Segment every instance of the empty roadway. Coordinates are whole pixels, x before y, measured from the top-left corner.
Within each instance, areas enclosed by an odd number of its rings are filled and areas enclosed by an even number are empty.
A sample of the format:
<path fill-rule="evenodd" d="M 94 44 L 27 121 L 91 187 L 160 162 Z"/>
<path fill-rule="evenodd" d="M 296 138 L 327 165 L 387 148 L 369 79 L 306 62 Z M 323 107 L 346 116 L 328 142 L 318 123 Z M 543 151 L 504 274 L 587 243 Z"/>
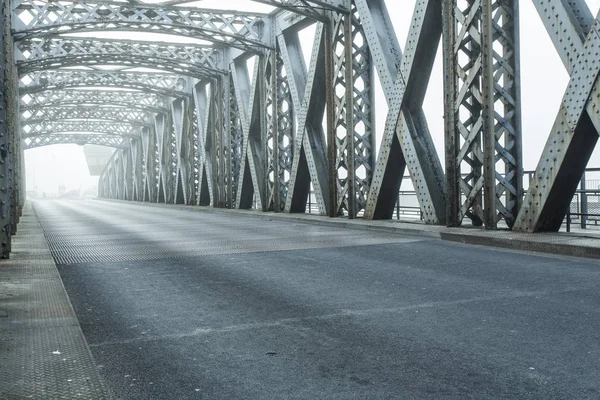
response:
<path fill-rule="evenodd" d="M 593 260 L 535 254 L 445 242 L 435 238 L 321 226 L 215 212 L 87 200 L 83 201 L 38 201 L 35 208 L 64 283 L 101 373 L 116 399 L 594 399 L 600 398 L 600 264 Z"/>

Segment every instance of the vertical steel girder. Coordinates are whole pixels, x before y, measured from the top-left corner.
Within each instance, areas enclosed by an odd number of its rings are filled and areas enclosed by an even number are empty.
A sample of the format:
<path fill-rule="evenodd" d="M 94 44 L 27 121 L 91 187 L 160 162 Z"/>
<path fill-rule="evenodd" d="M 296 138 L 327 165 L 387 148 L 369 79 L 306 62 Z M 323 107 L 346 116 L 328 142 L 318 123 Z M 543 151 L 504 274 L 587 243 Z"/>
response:
<path fill-rule="evenodd" d="M 141 201 L 152 202 L 157 202 L 157 196 L 156 192 L 157 183 L 155 178 L 156 162 L 154 149 L 156 145 L 156 137 L 153 128 L 147 127 L 143 127 L 141 133 L 141 142 L 142 160 L 141 164 L 142 174 L 142 191 L 140 199 Z"/>
<path fill-rule="evenodd" d="M 131 157 L 132 190 L 131 199 L 133 201 L 142 201 L 143 179 L 143 161 L 141 153 L 141 137 L 138 139 L 132 139 L 130 147 Z"/>
<path fill-rule="evenodd" d="M 514 223 L 522 200 L 522 172 L 519 70 L 518 2 L 511 0 L 471 0 L 461 1 L 454 0 L 443 3 L 444 34 L 445 103 L 447 210 L 447 226 L 459 226 L 466 215 L 475 226 L 484 224 L 488 228 L 497 228 L 498 218 L 503 218 L 510 228 Z"/>
<path fill-rule="evenodd" d="M 214 92 L 211 113 L 212 114 L 210 132 L 213 137 L 214 149 L 212 153 L 213 159 L 212 163 L 216 170 L 216 175 L 214 181 L 215 187 L 213 191 L 216 201 L 217 206 L 221 208 L 229 207 L 233 208 L 233 190 L 232 186 L 234 177 L 232 176 L 230 146 L 232 140 L 230 135 L 231 129 L 230 104 L 230 98 L 231 94 L 229 77 L 211 81 Z"/>
<path fill-rule="evenodd" d="M 333 26 L 333 77 L 334 115 L 333 128 L 328 139 L 330 145 L 335 145 L 330 156 L 330 172 L 335 189 L 334 213 L 339 215 L 346 214 L 352 219 L 365 209 L 369 190 L 373 177 L 375 158 L 375 148 L 373 94 L 374 86 L 372 80 L 373 69 L 370 50 L 358 14 L 356 4 L 352 1 L 350 14 L 336 14 L 332 16 Z"/>
<path fill-rule="evenodd" d="M 287 75 L 278 44 L 276 49 L 270 53 L 266 74 L 270 83 L 267 88 L 266 112 L 267 124 L 267 166 L 268 204 L 267 209 L 277 212 L 283 211 L 285 207 L 291 174 L 294 151 L 295 133 L 293 104 Z"/>
<path fill-rule="evenodd" d="M 9 167 L 9 151 L 11 131 L 11 124 L 9 110 L 12 99 L 9 95 L 11 80 L 9 67 L 10 63 L 10 33 L 6 28 L 8 24 L 9 14 L 6 1 L 0 7 L 0 21 L 2 24 L 2 29 L 0 32 L 0 246 L 0 258 L 8 258 L 10 253 L 11 237 L 12 231 L 11 226 L 11 211 Z"/>
<path fill-rule="evenodd" d="M 211 117 L 214 117 L 211 113 L 211 87 L 209 83 L 205 82 L 200 82 L 195 86 L 193 91 L 194 99 L 197 131 L 196 135 L 197 151 L 197 161 L 196 168 L 198 171 L 198 177 L 196 203 L 197 205 L 206 206 L 215 204 L 213 200 L 213 165 L 213 138 L 210 134 Z"/>
<path fill-rule="evenodd" d="M 555 231 L 559 229 L 593 150 L 597 142 L 600 131 L 600 90 L 598 54 L 600 54 L 600 12 L 595 20 L 584 0 L 533 0 L 535 5 L 563 63 L 570 75 L 570 80 L 562 100 L 559 111 L 517 219 L 515 229 L 528 232 L 543 231 Z"/>
<path fill-rule="evenodd" d="M 18 119 L 19 114 L 17 73 L 15 65 L 13 36 L 10 29 L 11 13 L 9 2 L 3 2 L 0 6 L 0 22 L 2 26 L 0 30 L 0 258 L 8 258 L 11 250 L 11 236 L 16 233 L 16 229 L 22 209 L 24 197 L 23 190 L 24 185 L 23 164 L 23 149 L 21 140 L 18 133 L 19 126 Z"/>
<path fill-rule="evenodd" d="M 158 186 L 157 201 L 161 203 L 170 203 L 173 196 L 171 153 L 170 151 L 171 147 L 171 139 L 169 131 L 170 119 L 170 115 L 168 114 L 159 114 L 155 116 L 155 129 L 158 157 L 158 161 L 157 165 L 158 169 Z"/>
<path fill-rule="evenodd" d="M 192 204 L 194 199 L 193 166 L 193 134 L 192 130 L 193 126 L 191 119 L 193 115 L 191 108 L 193 104 L 185 99 L 178 99 L 173 102 L 171 108 L 174 132 L 175 156 L 176 160 L 175 171 L 175 195 L 174 199 L 177 204 Z"/>
<path fill-rule="evenodd" d="M 227 206 L 230 208 L 235 208 L 237 204 L 237 198 L 238 188 L 240 184 L 240 175 L 242 170 L 244 141 L 244 132 L 242 124 L 243 103 L 238 102 L 237 95 L 236 85 L 234 83 L 235 68 L 233 68 L 229 76 L 228 94 L 229 92 L 228 110 L 229 134 L 228 151 L 229 155 L 228 159 L 229 163 L 228 167 L 230 173 L 226 175 L 228 180 L 227 195 Z M 249 90 L 246 86 L 245 91 Z"/>

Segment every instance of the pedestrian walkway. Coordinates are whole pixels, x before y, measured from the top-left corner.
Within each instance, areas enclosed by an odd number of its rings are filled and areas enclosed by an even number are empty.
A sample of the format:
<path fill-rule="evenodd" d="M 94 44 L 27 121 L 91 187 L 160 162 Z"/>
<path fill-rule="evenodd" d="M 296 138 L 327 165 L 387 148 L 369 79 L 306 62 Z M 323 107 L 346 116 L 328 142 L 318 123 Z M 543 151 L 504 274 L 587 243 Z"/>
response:
<path fill-rule="evenodd" d="M 30 203 L 27 203 L 19 227 L 19 232 L 13 239 L 13 252 L 10 260 L 0 260 L 0 399 L 10 400 L 31 399 L 41 400 L 56 399 L 82 399 L 99 400 L 108 398 L 106 387 L 102 382 L 49 250 L 41 228 Z"/>

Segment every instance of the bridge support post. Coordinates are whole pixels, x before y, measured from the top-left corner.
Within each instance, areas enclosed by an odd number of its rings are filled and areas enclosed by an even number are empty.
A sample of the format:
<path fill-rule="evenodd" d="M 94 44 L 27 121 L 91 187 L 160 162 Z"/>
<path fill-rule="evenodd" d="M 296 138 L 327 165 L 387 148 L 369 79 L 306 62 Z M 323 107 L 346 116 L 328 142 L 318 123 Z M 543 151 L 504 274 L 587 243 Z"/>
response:
<path fill-rule="evenodd" d="M 212 93 L 212 85 L 208 82 L 204 81 L 196 84 L 193 89 L 193 94 L 195 109 L 195 114 L 197 119 L 196 124 L 198 130 L 197 135 L 197 164 L 198 174 L 197 205 L 206 206 L 214 204 L 214 188 L 213 184 L 215 179 L 213 164 L 213 145 L 214 147 L 213 137 L 210 130 L 213 107 L 210 106 Z"/>
<path fill-rule="evenodd" d="M 347 214 L 349 218 L 355 218 L 359 212 L 364 211 L 373 176 L 375 160 L 375 145 L 373 104 L 374 86 L 372 81 L 373 69 L 370 50 L 364 31 L 358 16 L 358 11 L 354 1 L 349 1 L 350 13 L 346 14 L 337 13 L 332 15 L 333 27 L 333 76 L 332 99 L 334 106 L 333 129 L 328 140 L 335 146 L 330 154 L 330 166 L 331 184 L 336 191 L 335 202 L 331 206 L 335 215 Z"/>
<path fill-rule="evenodd" d="M 294 127 L 294 109 L 287 75 L 281 54 L 279 43 L 276 39 L 275 49 L 270 52 L 266 70 L 266 74 L 269 78 L 269 84 L 267 88 L 267 111 L 266 116 L 268 129 L 266 146 L 267 164 L 266 176 L 268 187 L 268 209 L 277 212 L 284 211 L 290 179 L 294 149 L 295 134 Z"/>
<path fill-rule="evenodd" d="M 192 130 L 193 126 L 192 122 L 193 114 L 191 100 L 185 99 L 178 99 L 172 102 L 171 108 L 171 112 L 173 119 L 174 139 L 175 151 L 172 155 L 176 158 L 175 162 L 174 179 L 174 201 L 178 204 L 192 204 L 192 198 L 194 198 L 194 192 L 192 162 L 193 160 Z"/>
<path fill-rule="evenodd" d="M 148 127 L 143 127 L 141 133 L 141 172 L 142 190 L 140 197 L 141 201 L 148 202 L 156 202 L 156 175 L 155 150 L 155 136 L 152 128 Z"/>
<path fill-rule="evenodd" d="M 509 227 L 513 226 L 522 201 L 522 156 L 521 143 L 520 80 L 518 16 L 518 4 L 515 0 L 503 1 L 498 0 L 464 1 L 451 0 L 443 3 L 445 103 L 447 210 L 447 226 L 459 226 L 467 216 L 475 226 L 484 225 L 488 228 L 496 228 L 499 218 L 503 218 Z"/>
<path fill-rule="evenodd" d="M 10 253 L 12 228 L 11 227 L 11 218 L 12 214 L 10 196 L 10 158 L 9 154 L 10 148 L 10 135 L 11 125 L 9 111 L 11 99 L 10 94 L 11 77 L 9 71 L 10 56 L 9 21 L 10 10 L 8 8 L 8 2 L 4 2 L 0 7 L 0 22 L 2 26 L 0 33 L 0 258 L 8 258 Z"/>

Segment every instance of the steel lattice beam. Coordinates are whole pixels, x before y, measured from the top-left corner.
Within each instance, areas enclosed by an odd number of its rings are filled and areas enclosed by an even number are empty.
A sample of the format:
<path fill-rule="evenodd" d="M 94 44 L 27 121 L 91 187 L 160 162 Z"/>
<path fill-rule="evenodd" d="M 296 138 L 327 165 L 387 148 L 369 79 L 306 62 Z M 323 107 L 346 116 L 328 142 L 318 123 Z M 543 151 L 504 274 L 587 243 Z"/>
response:
<path fill-rule="evenodd" d="M 131 125 L 146 126 L 150 126 L 150 121 L 153 115 L 149 112 L 121 107 L 108 107 L 100 108 L 92 106 L 81 106 L 67 107 L 64 106 L 60 107 L 42 107 L 31 110 L 26 110 L 21 112 L 21 120 L 24 125 L 33 125 L 42 124 L 48 121 L 71 120 L 99 120 L 115 122 L 123 122 Z"/>
<path fill-rule="evenodd" d="M 83 145 L 88 144 L 99 145 L 118 148 L 125 148 L 129 147 L 129 141 L 119 135 L 110 135 L 106 133 L 102 134 L 58 134 L 47 134 L 23 138 L 25 149 L 29 149 L 58 144 L 72 144 Z"/>
<path fill-rule="evenodd" d="M 285 207 L 291 174 L 295 134 L 293 104 L 285 67 L 278 47 L 276 51 L 272 51 L 269 61 L 266 74 L 269 78 L 270 84 L 267 88 L 266 121 L 268 129 L 267 138 L 267 165 L 268 203 L 267 209 L 279 212 L 283 211 Z"/>
<path fill-rule="evenodd" d="M 503 218 L 509 227 L 513 225 L 522 200 L 522 170 L 519 73 L 518 10 L 516 1 L 474 0 L 459 2 L 444 3 L 444 40 L 446 108 L 446 169 L 448 193 L 447 203 L 448 225 L 459 226 L 465 216 L 469 217 L 474 225 L 484 224 L 489 228 L 496 228 L 499 217 Z"/>
<path fill-rule="evenodd" d="M 33 110 L 45 107 L 76 106 L 95 106 L 100 108 L 117 106 L 131 109 L 144 110 L 155 114 L 168 111 L 169 104 L 165 98 L 157 95 L 137 92 L 115 91 L 79 90 L 52 90 L 50 91 L 38 92 L 21 96 L 20 105 L 20 111 Z"/>
<path fill-rule="evenodd" d="M 333 17 L 334 90 L 335 116 L 334 127 L 335 131 L 331 133 L 329 140 L 335 144 L 335 152 L 329 155 L 335 159 L 330 160 L 332 179 L 335 183 L 337 193 L 331 205 L 337 214 L 346 214 L 353 219 L 366 208 L 367 199 L 373 177 L 375 158 L 374 110 L 372 106 L 373 80 L 373 68 L 369 46 L 354 1 L 351 14 L 338 14 Z"/>
<path fill-rule="evenodd" d="M 113 88 L 137 90 L 147 93 L 178 98 L 190 96 L 190 78 L 171 74 L 159 73 L 124 72 L 77 70 L 58 70 L 51 71 L 32 72 L 21 79 L 19 92 L 23 95 L 42 91 L 81 88 L 96 88 L 103 87 L 108 89 L 97 94 L 102 97 Z"/>
<path fill-rule="evenodd" d="M 89 1 L 85 2 L 71 1 L 52 2 L 36 0 L 14 0 L 13 12 L 16 17 L 13 22 L 15 37 L 19 40 L 35 37 L 43 37 L 61 34 L 98 31 L 140 31 L 171 34 L 192 37 L 222 45 L 236 47 L 247 50 L 268 47 L 269 34 L 265 34 L 265 15 L 253 13 L 231 12 L 182 7 L 170 7 L 97 1 Z"/>
<path fill-rule="evenodd" d="M 44 70 L 76 66 L 114 65 L 151 68 L 170 72 L 176 74 L 193 76 L 199 78 L 226 73 L 219 68 L 220 58 L 219 51 L 212 48 L 180 44 L 166 44 L 140 41 L 66 37 L 61 36 L 49 38 L 34 38 L 17 42 L 17 64 L 21 74 Z"/>
<path fill-rule="evenodd" d="M 64 120 L 60 121 L 45 121 L 39 124 L 23 124 L 22 129 L 22 138 L 59 133 L 87 133 L 85 132 L 102 133 L 112 135 L 120 135 L 123 137 L 137 137 L 140 133 L 140 127 L 120 122 L 117 123 L 113 122 L 98 121 L 82 120 L 78 121 Z"/>
<path fill-rule="evenodd" d="M 332 1 L 310 0 L 251 0 L 257 3 L 265 4 L 275 6 L 282 10 L 288 11 L 320 22 L 327 23 L 329 20 L 325 13 L 326 11 L 330 11 L 342 14 L 349 14 L 351 10 L 347 6 L 348 1 Z"/>

